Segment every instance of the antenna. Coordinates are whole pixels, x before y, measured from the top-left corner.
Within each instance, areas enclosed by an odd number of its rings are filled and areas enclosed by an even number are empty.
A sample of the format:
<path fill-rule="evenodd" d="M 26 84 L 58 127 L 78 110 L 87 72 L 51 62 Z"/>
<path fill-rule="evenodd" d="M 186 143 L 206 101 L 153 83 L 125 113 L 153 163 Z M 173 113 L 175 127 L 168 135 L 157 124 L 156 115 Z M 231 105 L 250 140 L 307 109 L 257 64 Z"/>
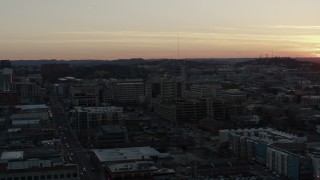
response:
<path fill-rule="evenodd" d="M 177 51 L 178 61 L 180 58 L 180 36 L 178 31 L 177 38 Z"/>

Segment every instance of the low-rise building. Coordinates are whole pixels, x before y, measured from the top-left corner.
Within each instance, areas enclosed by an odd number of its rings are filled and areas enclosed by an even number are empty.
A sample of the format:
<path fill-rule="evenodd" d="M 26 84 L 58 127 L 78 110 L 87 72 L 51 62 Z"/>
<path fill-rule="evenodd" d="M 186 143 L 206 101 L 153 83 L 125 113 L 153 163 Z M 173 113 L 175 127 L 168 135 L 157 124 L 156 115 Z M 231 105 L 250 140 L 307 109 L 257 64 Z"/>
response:
<path fill-rule="evenodd" d="M 200 176 L 210 177 L 227 176 L 234 175 L 238 174 L 245 175 L 249 173 L 249 164 L 246 162 L 226 162 L 224 163 L 216 163 L 206 164 L 200 165 L 196 167 L 197 175 Z"/>
<path fill-rule="evenodd" d="M 111 164 L 106 166 L 106 169 L 108 178 L 110 178 L 115 180 L 120 179 L 152 179 L 154 170 L 155 171 L 159 169 L 153 165 L 155 164 L 151 161 L 139 161 L 141 162 L 121 163 Z"/>
<path fill-rule="evenodd" d="M 15 111 L 11 116 L 13 126 L 14 125 L 20 125 L 27 124 L 33 122 L 37 122 L 39 123 L 40 121 L 48 123 L 50 123 L 51 113 L 49 107 L 44 104 L 38 104 L 34 105 L 16 105 L 15 107 Z"/>
<path fill-rule="evenodd" d="M 128 142 L 128 133 L 126 128 L 122 126 L 116 125 L 104 125 L 106 126 L 101 126 L 101 127 L 96 134 L 95 140 L 95 144 L 98 146 L 110 146 L 118 144 L 123 144 Z"/>
<path fill-rule="evenodd" d="M 171 155 L 167 153 L 161 153 L 154 149 L 150 147 L 132 147 L 128 148 L 124 148 L 104 149 L 95 149 L 91 151 L 91 156 L 94 162 L 103 169 L 105 174 L 106 178 L 115 179 L 153 179 L 153 177 L 163 177 L 175 174 L 173 170 L 162 171 L 154 165 L 154 160 L 168 159 L 171 158 Z"/>
<path fill-rule="evenodd" d="M 77 164 L 65 164 L 62 153 L 52 149 L 39 149 L 30 151 L 29 150 L 21 151 L 14 151 L 2 152 L 0 160 L 0 180 L 17 180 L 15 179 L 24 180 L 33 180 L 50 179 L 73 180 L 79 180 L 79 172 Z"/>
<path fill-rule="evenodd" d="M 259 163 L 266 166 L 270 170 L 284 177 L 295 180 L 302 179 L 315 179 L 319 176 L 318 171 L 314 172 L 314 169 L 319 159 L 311 153 L 307 151 L 308 140 L 307 136 L 300 136 L 284 132 L 269 128 L 261 128 L 257 129 L 248 129 L 226 130 L 220 130 L 220 142 L 228 142 L 233 153 L 240 158 L 249 161 Z"/>
<path fill-rule="evenodd" d="M 94 140 L 96 133 L 101 126 L 108 125 L 122 125 L 123 123 L 122 121 L 123 107 L 107 106 L 105 107 L 75 107 L 71 114 L 76 129 L 79 134 L 80 138 L 80 142 L 87 143 L 89 137 Z"/>

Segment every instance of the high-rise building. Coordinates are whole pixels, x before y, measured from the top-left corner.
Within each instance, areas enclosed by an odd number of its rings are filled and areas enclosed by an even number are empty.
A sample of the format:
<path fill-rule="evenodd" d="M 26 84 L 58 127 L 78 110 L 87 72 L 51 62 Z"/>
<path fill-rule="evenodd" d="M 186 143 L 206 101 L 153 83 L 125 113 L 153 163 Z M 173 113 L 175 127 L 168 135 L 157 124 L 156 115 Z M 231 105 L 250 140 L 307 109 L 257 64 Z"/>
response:
<path fill-rule="evenodd" d="M 9 68 L 11 68 L 11 64 L 10 60 L 1 60 L 0 63 L 0 69 Z"/>
<path fill-rule="evenodd" d="M 170 99 L 166 100 L 160 101 L 155 104 L 155 111 L 158 116 L 170 122 L 175 123 L 197 122 L 207 117 L 206 102 L 204 99 L 189 99 L 187 100 Z"/>
<path fill-rule="evenodd" d="M 11 91 L 13 78 L 13 70 L 10 68 L 8 68 L 4 66 L 3 68 L 0 68 L 0 91 Z"/>
<path fill-rule="evenodd" d="M 149 100 L 155 98 L 165 99 L 170 98 L 182 98 L 185 91 L 185 81 L 180 77 L 173 77 L 166 75 L 162 77 L 148 80 L 146 86 L 146 96 L 147 100 Z"/>
<path fill-rule="evenodd" d="M 143 79 L 127 79 L 123 80 L 113 80 L 109 82 L 109 86 L 105 91 L 104 98 L 106 102 L 111 101 L 123 103 L 133 103 L 144 102 L 145 98 L 145 84 Z"/>
<path fill-rule="evenodd" d="M 87 81 L 83 82 L 82 81 L 72 85 L 70 89 L 71 99 L 72 102 L 74 106 L 99 106 L 100 104 L 99 87 L 97 83 L 98 82 L 91 82 Z"/>

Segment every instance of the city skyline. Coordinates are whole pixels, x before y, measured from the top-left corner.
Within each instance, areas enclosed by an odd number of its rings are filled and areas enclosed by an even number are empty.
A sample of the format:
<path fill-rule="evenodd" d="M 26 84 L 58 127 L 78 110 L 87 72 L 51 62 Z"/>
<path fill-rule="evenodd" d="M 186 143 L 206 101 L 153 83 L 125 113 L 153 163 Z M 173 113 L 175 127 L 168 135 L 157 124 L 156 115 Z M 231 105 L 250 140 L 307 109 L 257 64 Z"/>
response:
<path fill-rule="evenodd" d="M 110 59 L 133 58 L 179 58 L 252 58 L 266 55 L 298 57 L 320 57 L 320 26 L 318 9 L 320 2 L 316 0 L 304 1 L 295 0 L 269 1 L 260 1 L 248 0 L 238 1 L 234 0 L 218 1 L 209 0 L 195 1 L 186 1 L 178 0 L 151 2 L 146 0 L 130 1 L 109 1 L 95 0 L 43 1 L 33 0 L 27 1 L 8 0 L 0 2 L 0 55 L 2 59 Z"/>

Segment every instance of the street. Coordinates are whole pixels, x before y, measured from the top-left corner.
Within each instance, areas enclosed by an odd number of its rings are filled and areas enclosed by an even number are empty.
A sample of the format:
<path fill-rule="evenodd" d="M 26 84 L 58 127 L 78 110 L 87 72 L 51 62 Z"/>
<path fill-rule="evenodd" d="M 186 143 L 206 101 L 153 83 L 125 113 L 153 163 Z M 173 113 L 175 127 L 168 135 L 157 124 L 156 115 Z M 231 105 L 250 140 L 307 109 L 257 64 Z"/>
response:
<path fill-rule="evenodd" d="M 97 180 L 99 179 L 104 180 L 103 174 L 101 169 L 95 165 L 93 163 L 91 160 L 87 150 L 83 148 L 78 139 L 75 132 L 72 129 L 68 121 L 68 118 L 64 112 L 64 108 L 60 102 L 56 99 L 51 99 L 50 105 L 53 116 L 55 128 L 56 128 L 59 134 L 61 141 L 63 151 L 67 161 L 70 163 L 78 164 L 81 180 Z"/>

